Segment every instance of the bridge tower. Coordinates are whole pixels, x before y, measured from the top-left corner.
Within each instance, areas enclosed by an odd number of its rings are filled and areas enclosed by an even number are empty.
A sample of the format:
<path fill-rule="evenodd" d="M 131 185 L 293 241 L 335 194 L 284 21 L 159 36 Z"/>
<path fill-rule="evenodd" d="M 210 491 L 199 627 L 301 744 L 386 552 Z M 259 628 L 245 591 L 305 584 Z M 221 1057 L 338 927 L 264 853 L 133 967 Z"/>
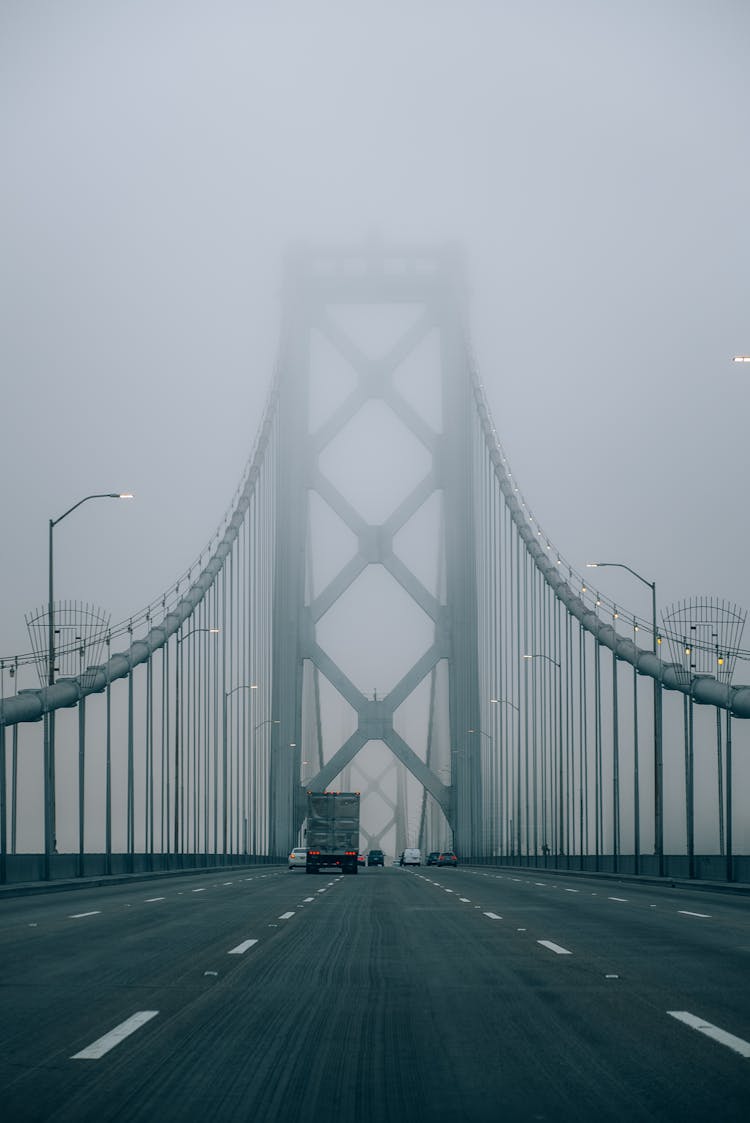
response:
<path fill-rule="evenodd" d="M 470 372 L 463 327 L 463 284 L 455 251 L 400 251 L 373 241 L 356 251 L 296 251 L 288 261 L 285 283 L 279 378 L 273 625 L 273 690 L 270 805 L 271 852 L 279 856 L 295 843 L 304 816 L 306 788 L 326 789 L 369 741 L 382 742 L 431 797 L 447 818 L 457 851 L 464 857 L 483 853 L 479 738 L 465 735 L 480 726 L 477 663 L 477 620 Z M 424 616 L 428 638 L 424 650 L 403 670 L 409 614 L 376 636 L 357 632 L 356 643 L 382 660 L 383 676 L 400 655 L 398 680 L 372 690 L 320 635 L 329 613 L 352 595 L 371 566 Z M 367 470 L 377 489 L 378 464 L 392 468 L 390 430 L 374 436 L 379 420 L 389 418 L 411 445 L 418 478 L 404 474 L 405 489 L 386 513 L 359 510 L 340 474 L 334 481 L 326 468 L 330 448 L 366 414 L 367 442 L 349 452 L 351 475 Z M 304 718 L 324 679 L 351 716 L 351 729 L 339 744 L 322 745 L 321 722 Z M 408 710 L 415 692 L 432 700 L 443 691 L 442 745 L 436 745 L 433 707 L 419 751 L 415 750 L 401 706 Z M 400 544 L 412 521 L 429 508 L 435 533 L 428 546 L 438 577 L 431 583 L 419 550 L 406 559 Z M 329 356 L 328 375 L 339 365 L 348 373 L 327 398 L 315 381 L 314 351 L 323 340 Z M 351 328 L 384 317 L 399 328 L 373 352 Z M 431 358 L 419 368 L 421 399 L 404 373 L 418 350 Z M 324 582 L 314 577 L 313 540 L 323 544 L 327 573 Z M 333 536 L 313 526 L 323 509 L 340 530 Z"/>

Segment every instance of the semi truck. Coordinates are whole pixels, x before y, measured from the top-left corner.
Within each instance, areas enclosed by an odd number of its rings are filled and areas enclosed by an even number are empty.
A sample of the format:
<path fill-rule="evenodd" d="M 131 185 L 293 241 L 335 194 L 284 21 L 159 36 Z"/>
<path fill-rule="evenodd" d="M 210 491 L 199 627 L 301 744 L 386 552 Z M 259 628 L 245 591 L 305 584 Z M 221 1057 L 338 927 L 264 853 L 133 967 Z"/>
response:
<path fill-rule="evenodd" d="M 306 874 L 315 874 L 322 869 L 329 868 L 340 869 L 343 873 L 356 875 L 358 871 L 360 800 L 360 792 L 319 792 L 307 791 L 307 823 L 305 840 L 307 849 Z"/>

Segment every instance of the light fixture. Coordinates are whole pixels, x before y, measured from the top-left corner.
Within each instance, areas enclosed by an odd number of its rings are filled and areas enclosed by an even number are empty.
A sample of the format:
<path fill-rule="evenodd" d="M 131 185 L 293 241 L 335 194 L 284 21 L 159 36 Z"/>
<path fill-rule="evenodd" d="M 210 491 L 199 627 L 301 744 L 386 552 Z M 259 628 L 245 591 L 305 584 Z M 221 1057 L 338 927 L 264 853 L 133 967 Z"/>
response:
<path fill-rule="evenodd" d="M 733 361 L 736 363 L 750 363 L 750 355 L 738 355 L 733 357 Z"/>

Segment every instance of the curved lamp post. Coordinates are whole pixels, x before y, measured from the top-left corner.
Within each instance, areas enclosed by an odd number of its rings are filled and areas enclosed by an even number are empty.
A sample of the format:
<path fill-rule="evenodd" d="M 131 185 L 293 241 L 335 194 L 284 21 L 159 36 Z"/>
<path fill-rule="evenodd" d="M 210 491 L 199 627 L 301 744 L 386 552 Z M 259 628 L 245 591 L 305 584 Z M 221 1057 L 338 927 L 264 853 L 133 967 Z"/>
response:
<path fill-rule="evenodd" d="M 175 800 L 174 819 L 174 853 L 176 856 L 179 851 L 180 817 L 180 800 L 181 794 L 179 774 L 180 770 L 180 674 L 179 659 L 175 659 L 175 676 L 176 683 L 175 698 L 175 750 L 174 773 Z M 181 643 L 196 633 L 203 633 L 218 634 L 220 630 L 218 627 L 197 627 L 190 630 L 182 636 L 176 636 L 176 647 L 178 652 Z"/>
<path fill-rule="evenodd" d="M 519 727 L 518 734 L 520 742 L 520 708 L 517 704 L 510 700 L 505 698 L 490 698 L 490 704 L 499 706 L 504 704 L 513 708 L 518 713 Z M 507 781 L 508 773 L 508 756 L 506 747 L 505 760 L 505 794 L 507 803 L 507 797 L 508 785 Z M 506 845 L 510 850 L 508 843 L 512 844 L 512 837 L 508 840 L 506 835 L 506 839 L 501 839 L 501 846 Z M 509 832 L 512 836 L 512 819 L 510 822 Z M 505 826 L 503 822 L 501 826 L 502 833 L 505 834 Z M 501 795 L 502 793 L 502 770 L 501 772 Z M 502 759 L 501 761 L 501 770 L 502 768 Z"/>
<path fill-rule="evenodd" d="M 558 674 L 558 821 L 558 854 L 562 855 L 564 851 L 564 815 L 563 786 L 563 756 L 562 705 L 562 670 L 561 663 L 544 653 L 532 653 L 521 656 L 526 660 L 544 659 L 557 668 Z M 546 845 L 546 838 L 543 843 Z"/>
<path fill-rule="evenodd" d="M 653 756 L 654 778 L 654 848 L 658 865 L 658 875 L 662 877 L 664 868 L 663 849 L 663 770 L 661 692 L 661 683 L 655 676 L 654 681 L 653 714 L 654 744 Z M 624 569 L 651 590 L 652 612 L 652 648 L 654 655 L 658 655 L 660 640 L 657 627 L 656 596 L 656 582 L 648 580 L 625 563 L 597 562 L 585 564 L 590 568 L 600 568 L 611 567 Z M 639 842 L 634 844 L 635 856 L 635 871 L 639 873 Z"/>
<path fill-rule="evenodd" d="M 50 707 L 45 718 L 45 766 L 44 770 L 45 838 L 45 850 L 44 873 L 45 879 L 49 878 L 50 868 L 50 857 L 56 846 L 55 769 L 55 719 L 54 710 Z M 48 633 L 47 676 L 48 686 L 53 686 L 55 682 L 56 667 L 54 600 L 54 528 L 81 505 L 91 500 L 100 498 L 119 499 L 133 499 L 132 493 L 94 493 L 81 498 L 56 519 L 49 518 L 48 543 Z"/>
<path fill-rule="evenodd" d="M 222 805 L 222 848 L 225 858 L 227 853 L 227 823 L 228 819 L 227 808 L 228 795 L 227 790 L 228 740 L 228 700 L 230 696 L 241 690 L 254 690 L 258 688 L 256 682 L 246 684 L 240 684 L 223 693 L 222 720 L 222 772 L 223 782 Z M 245 852 L 246 850 L 246 815 L 243 815 L 245 839 Z M 243 804 L 245 791 L 246 777 L 243 771 Z"/>
<path fill-rule="evenodd" d="M 280 725 L 280 719 L 269 718 L 261 721 L 255 725 L 253 729 L 252 752 L 252 757 L 253 769 L 257 771 L 257 731 L 262 728 L 269 725 Z M 256 830 L 256 824 L 257 816 L 255 816 L 253 826 L 253 853 L 257 855 L 259 839 Z"/>

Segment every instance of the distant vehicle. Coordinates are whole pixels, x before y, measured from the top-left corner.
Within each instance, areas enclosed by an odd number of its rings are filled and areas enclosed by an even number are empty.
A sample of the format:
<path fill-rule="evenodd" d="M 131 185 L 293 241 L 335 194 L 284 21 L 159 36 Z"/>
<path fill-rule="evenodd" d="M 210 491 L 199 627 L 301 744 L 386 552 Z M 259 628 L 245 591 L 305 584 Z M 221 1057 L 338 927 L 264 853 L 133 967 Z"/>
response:
<path fill-rule="evenodd" d="M 307 860 L 307 848 L 298 848 L 293 849 L 289 856 L 289 863 L 288 868 L 291 870 L 297 868 L 305 868 Z"/>
<path fill-rule="evenodd" d="M 407 848 L 401 853 L 400 864 L 401 866 L 414 865 L 421 866 L 421 850 L 417 848 Z"/>
<path fill-rule="evenodd" d="M 372 849 L 368 852 L 367 861 L 368 868 L 370 866 L 379 866 L 384 867 L 384 855 L 382 849 Z"/>
<path fill-rule="evenodd" d="M 430 852 L 427 857 L 426 861 L 426 865 L 436 865 L 439 857 L 439 852 Z"/>
<path fill-rule="evenodd" d="M 358 867 L 366 867 L 366 860 L 364 855 L 360 853 L 357 856 L 357 863 Z"/>
<path fill-rule="evenodd" d="M 436 864 L 440 867 L 448 866 L 457 867 L 458 862 L 457 857 L 453 852 L 446 851 L 439 854 Z"/>
<path fill-rule="evenodd" d="M 360 802 L 360 792 L 319 792 L 307 791 L 308 807 L 306 837 L 307 844 L 306 873 L 317 874 L 321 869 L 328 868 L 338 869 L 345 874 L 358 874 Z"/>

